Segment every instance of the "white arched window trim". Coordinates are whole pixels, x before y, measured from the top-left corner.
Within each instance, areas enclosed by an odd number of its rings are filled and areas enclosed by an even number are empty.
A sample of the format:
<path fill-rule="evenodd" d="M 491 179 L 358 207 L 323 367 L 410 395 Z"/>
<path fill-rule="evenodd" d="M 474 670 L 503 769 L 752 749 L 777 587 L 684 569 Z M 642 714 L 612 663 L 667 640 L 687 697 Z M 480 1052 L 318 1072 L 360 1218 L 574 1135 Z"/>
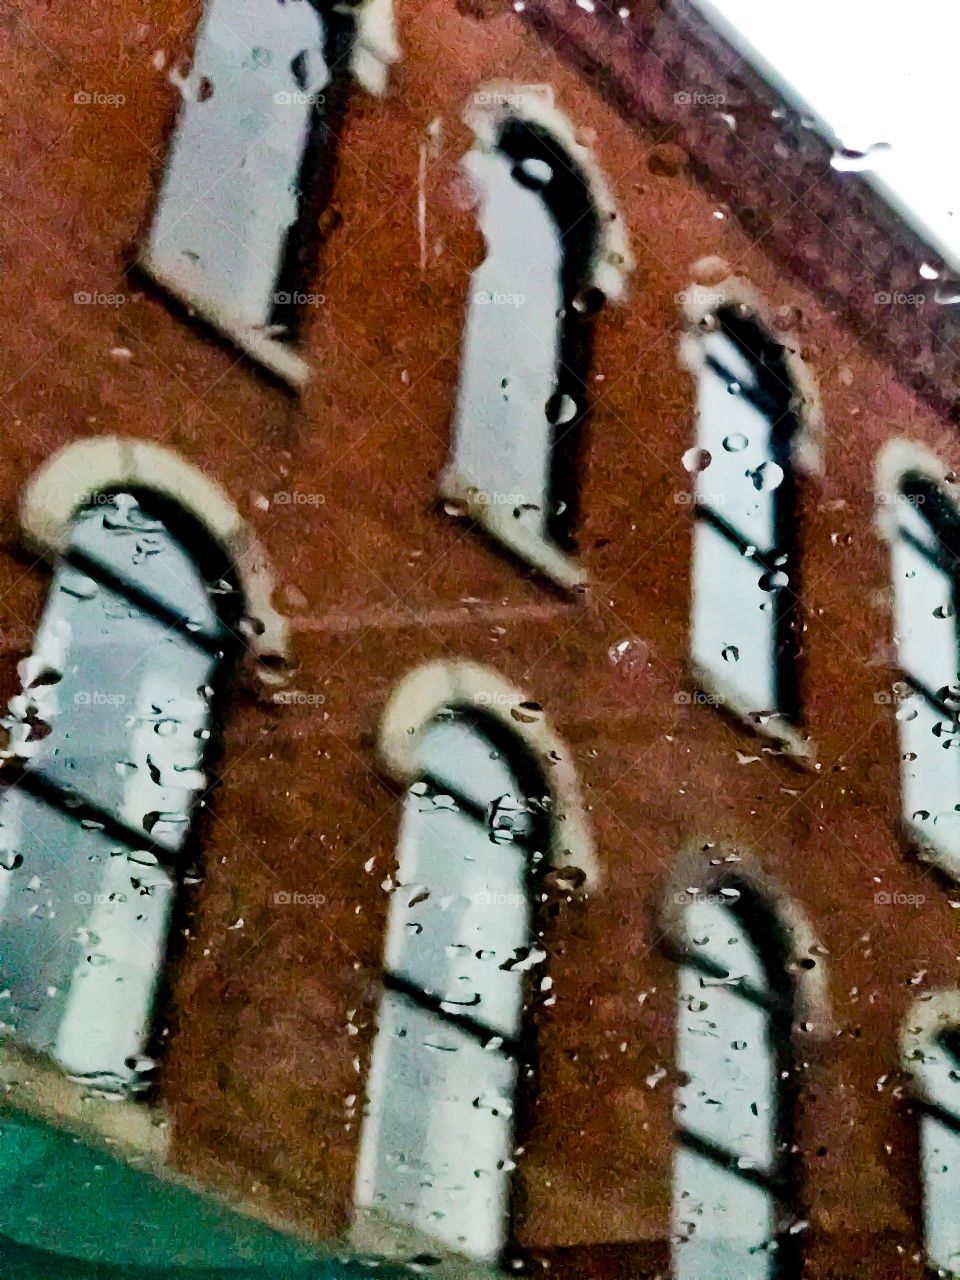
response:
<path fill-rule="evenodd" d="M 920 1176 L 922 1187 L 925 1247 L 929 1265 L 941 1274 L 960 1276 L 960 1080 L 950 1079 L 944 1061 L 945 1050 L 936 1043 L 942 1032 L 960 1029 L 960 992 L 953 990 L 930 991 L 913 1003 L 903 1024 L 901 1034 L 901 1059 L 903 1070 L 911 1077 L 913 1094 L 923 1110 L 920 1119 Z M 944 1156 L 952 1161 L 952 1188 L 948 1177 L 944 1190 L 953 1191 L 952 1203 L 937 1204 L 934 1178 L 944 1178 Z"/>
<path fill-rule="evenodd" d="M 546 513 L 536 501 L 541 495 L 529 492 L 530 476 L 519 482 L 506 463 L 493 479 L 491 467 L 477 463 L 477 454 L 485 451 L 474 416 L 479 411 L 469 398 L 463 380 L 471 352 L 465 349 L 461 359 L 461 391 L 454 424 L 450 458 L 439 480 L 439 494 L 480 525 L 493 539 L 568 591 L 586 584 L 585 570 L 546 535 Z M 581 286 L 613 300 L 622 300 L 633 263 L 623 223 L 606 180 L 589 148 L 583 144 L 569 120 L 554 105 L 551 87 L 496 81 L 481 86 L 473 95 L 463 117 L 474 134 L 474 145 L 461 162 L 469 176 L 474 160 L 496 154 L 500 130 L 512 120 L 537 127 L 571 158 L 585 178 L 598 221 L 597 243 Z M 488 253 L 474 274 L 464 333 L 469 335 L 476 320 L 486 265 L 493 261 L 493 246 L 488 239 Z M 535 376 L 521 364 L 516 395 L 522 407 L 524 392 L 536 399 L 532 384 L 541 390 L 539 373 Z M 545 431 L 545 405 L 542 420 L 536 404 L 527 416 L 531 432 Z M 555 325 L 550 335 L 530 335 L 547 347 L 557 334 L 554 309 L 549 318 Z M 536 519 L 518 518 L 523 503 L 537 507 Z M 549 468 L 549 446 L 544 442 L 543 468 Z M 485 309 L 496 313 L 496 305 Z M 532 258 L 544 256 L 537 250 Z"/>
<path fill-rule="evenodd" d="M 419 749 L 442 712 L 476 712 L 486 721 L 504 727 L 520 753 L 525 752 L 540 769 L 543 786 L 550 796 L 547 824 L 546 866 L 579 871 L 583 876 L 582 888 L 588 891 L 598 881 L 592 845 L 575 775 L 566 748 L 539 716 L 512 717 L 511 709 L 531 706 L 525 695 L 496 673 L 473 663 L 440 661 L 415 669 L 397 686 L 386 707 L 380 733 L 380 754 L 385 770 L 395 782 L 408 788 L 424 777 L 423 758 Z M 421 1251 L 450 1257 L 453 1275 L 489 1274 L 482 1263 L 465 1262 L 460 1255 L 421 1227 L 392 1217 L 387 1206 L 371 1204 L 373 1190 L 379 1185 L 383 1143 L 377 1074 L 382 1075 L 387 1058 L 378 1062 L 379 1038 L 374 1049 L 369 1089 L 371 1113 L 365 1123 L 357 1167 L 355 1216 L 350 1235 L 351 1246 L 367 1253 L 398 1257 Z M 393 1027 L 393 1004 L 386 990 L 380 1017 Z M 444 1140 L 456 1144 L 456 1133 L 449 1133 Z M 535 909 L 535 902 L 529 902 L 525 910 Z"/>
<path fill-rule="evenodd" d="M 309 149 L 314 107 L 332 81 L 322 45 L 326 33 L 322 11 L 307 0 L 281 8 L 249 0 L 231 10 L 231 0 L 206 0 L 188 75 L 169 74 L 181 100 L 153 218 L 137 263 L 144 272 L 266 370 L 297 389 L 310 377 L 309 365 L 271 321 L 287 237 L 299 221 L 294 207 L 303 159 Z M 392 0 L 363 0 L 353 8 L 355 29 L 349 67 L 356 80 L 373 94 L 385 93 L 389 66 L 398 60 Z M 277 26 L 274 43 L 266 29 L 253 38 L 243 25 L 271 13 Z M 228 200 L 229 187 L 241 184 L 250 203 Z M 238 119 L 212 120 L 224 101 Z M 244 136 L 252 118 L 263 122 L 263 135 Z M 216 260 L 223 245 L 239 260 Z M 299 57 L 301 65 L 296 76 L 291 69 Z M 257 48 L 243 47 L 248 37 Z"/>
<path fill-rule="evenodd" d="M 417 741 L 438 714 L 448 707 L 471 709 L 501 723 L 530 755 L 544 764 L 544 779 L 553 800 L 550 858 L 556 867 L 575 867 L 584 874 L 586 889 L 597 888 L 599 876 L 589 826 L 570 752 L 541 715 L 528 723 L 529 717 L 513 717 L 512 710 L 528 702 L 528 695 L 490 668 L 467 661 L 439 661 L 423 665 L 407 675 L 394 692 L 385 708 L 380 734 L 379 752 L 386 772 L 400 785 L 411 785 L 419 776 Z"/>
<path fill-rule="evenodd" d="M 800 341 L 795 335 L 782 332 L 774 321 L 773 311 L 745 278 L 730 275 L 713 285 L 699 284 L 697 279 L 715 278 L 728 268 L 721 259 L 707 258 L 693 265 L 693 280 L 680 295 L 683 329 L 679 345 L 680 364 L 690 373 L 697 391 L 707 366 L 704 337 L 714 329 L 713 319 L 718 312 L 729 311 L 749 321 L 756 329 L 781 347 L 783 364 L 793 392 L 791 405 L 795 426 L 789 455 L 796 474 L 816 475 L 822 472 L 823 407 L 813 376 L 800 356 Z M 716 697 L 724 708 L 745 722 L 753 732 L 772 739 L 794 760 L 811 765 L 817 750 L 812 740 L 784 715 L 757 716 L 758 708 L 749 704 L 735 682 L 727 677 L 721 660 L 709 666 L 695 658 L 691 660 L 692 676 L 701 690 Z M 710 490 L 710 466 L 702 472 L 703 489 Z M 694 476 L 695 490 L 701 477 Z M 695 587 L 691 573 L 691 593 Z"/>
<path fill-rule="evenodd" d="M 222 488 L 171 451 L 143 441 L 112 437 L 70 443 L 48 460 L 31 478 L 21 499 L 20 520 L 24 541 L 35 551 L 51 561 L 69 547 L 73 517 L 96 493 L 146 489 L 173 501 L 201 523 L 234 563 L 249 622 L 245 647 L 255 663 L 256 678 L 271 687 L 286 680 L 283 669 L 289 658 L 288 623 L 270 604 L 275 576 L 264 552 Z M 122 1156 L 143 1162 L 145 1167 L 160 1169 L 168 1158 L 170 1125 L 161 1105 L 134 1101 L 125 1095 L 101 1098 L 86 1086 L 67 1077 L 53 1062 L 19 1046 L 7 1035 L 0 1038 L 0 1084 L 9 1103 L 45 1121 L 106 1144 Z"/>
<path fill-rule="evenodd" d="M 928 730 L 926 699 L 909 689 L 906 702 L 898 707 L 901 766 L 901 806 L 903 831 L 921 858 L 931 862 L 956 879 L 960 879 L 960 814 L 948 825 L 944 839 L 937 839 L 936 817 L 960 803 L 960 760 L 955 747 L 934 758 L 947 768 L 949 776 L 944 785 L 951 792 L 940 800 L 935 779 L 922 777 L 922 760 L 907 760 L 919 745 L 913 735 L 921 721 Z M 892 602 L 895 632 L 898 628 L 897 616 L 898 588 L 902 587 L 896 562 L 899 546 L 905 530 L 904 516 L 912 520 L 911 508 L 901 491 L 905 479 L 915 475 L 940 491 L 946 503 L 954 507 L 960 522 L 960 488 L 940 458 L 920 442 L 899 438 L 888 441 L 877 456 L 875 478 L 876 529 L 890 548 L 894 578 Z M 923 622 L 929 628 L 951 627 L 954 641 L 949 670 L 933 679 L 934 691 L 942 685 L 954 686 L 960 681 L 960 636 L 956 614 L 937 619 L 931 610 Z M 898 638 L 898 661 L 906 676 L 918 679 L 925 673 L 910 669 L 909 648 L 917 658 L 917 645 L 906 645 L 903 635 Z M 931 644 L 923 647 L 922 657 L 936 666 L 941 647 Z M 910 699 L 917 699 L 919 719 L 907 718 Z M 912 618 L 917 618 L 916 600 L 908 605 L 904 599 L 904 611 Z M 928 733 L 921 731 L 920 741 L 929 746 Z M 948 595 L 953 591 L 948 580 L 942 584 Z M 927 812 L 928 817 L 922 820 L 916 815 Z"/>
<path fill-rule="evenodd" d="M 225 489 L 176 454 L 161 446 L 131 438 L 105 437 L 70 443 L 48 460 L 32 477 L 21 500 L 20 519 L 23 536 L 31 548 L 49 560 L 67 548 L 73 515 L 98 493 L 127 489 L 152 491 L 176 503 L 199 522 L 232 562 L 243 594 L 246 614 L 245 647 L 255 662 L 257 679 L 268 685 L 284 684 L 290 653 L 288 621 L 271 604 L 276 576 L 250 525 L 239 514 Z"/>
<path fill-rule="evenodd" d="M 673 863 L 660 899 L 659 919 L 665 948 L 674 955 L 684 942 L 684 907 L 697 894 L 709 893 L 711 884 L 728 872 L 735 873 L 750 883 L 776 916 L 788 942 L 787 966 L 795 984 L 797 1020 L 805 1024 L 805 1032 L 818 1040 L 828 1040 L 835 1030 L 827 975 L 821 956 L 825 954 L 808 916 L 779 880 L 767 871 L 761 858 L 747 845 L 701 836 L 687 842 Z M 816 961 L 811 968 L 808 963 L 812 957 Z"/>

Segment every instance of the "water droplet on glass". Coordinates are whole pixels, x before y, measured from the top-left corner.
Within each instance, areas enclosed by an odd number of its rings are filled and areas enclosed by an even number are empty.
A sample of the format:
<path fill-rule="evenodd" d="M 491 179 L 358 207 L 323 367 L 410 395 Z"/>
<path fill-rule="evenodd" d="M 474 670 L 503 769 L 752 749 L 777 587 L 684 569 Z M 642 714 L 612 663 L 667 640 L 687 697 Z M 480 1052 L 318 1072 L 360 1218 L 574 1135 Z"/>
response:
<path fill-rule="evenodd" d="M 576 418 L 578 410 L 576 401 L 569 395 L 563 394 L 560 398 L 559 403 L 556 409 L 556 416 L 554 420 L 555 425 L 562 425 L 571 422 Z"/>
<path fill-rule="evenodd" d="M 634 676 L 639 674 L 646 668 L 649 658 L 649 649 L 645 642 L 636 637 L 629 637 L 619 641 L 609 647 L 608 656 L 611 663 L 619 671 L 626 676 Z"/>
<path fill-rule="evenodd" d="M 530 184 L 537 186 L 544 186 L 552 180 L 554 173 L 549 163 L 541 159 L 528 157 L 519 162 L 517 169 Z"/>
<path fill-rule="evenodd" d="M 691 474 L 697 474 L 705 470 L 710 464 L 712 457 L 708 450 L 695 447 L 691 447 L 682 456 L 682 463 L 687 472 Z"/>
<path fill-rule="evenodd" d="M 744 473 L 752 482 L 755 489 L 761 492 L 770 492 L 779 487 L 784 477 L 784 471 L 778 464 L 772 461 L 764 461 L 753 470 L 748 470 Z"/>
<path fill-rule="evenodd" d="M 877 155 L 890 150 L 890 144 L 885 142 L 878 142 L 862 151 L 853 149 L 838 149 L 831 157 L 831 167 L 840 172 L 862 172 L 873 167 L 874 160 Z"/>
<path fill-rule="evenodd" d="M 537 721 L 543 719 L 543 709 L 537 702 L 523 702 L 511 708 L 511 718 L 521 723 L 529 724 Z"/>
<path fill-rule="evenodd" d="M 739 433 L 734 433 L 723 438 L 723 448 L 728 452 L 737 452 L 741 451 L 747 447 L 749 441 L 746 435 Z"/>

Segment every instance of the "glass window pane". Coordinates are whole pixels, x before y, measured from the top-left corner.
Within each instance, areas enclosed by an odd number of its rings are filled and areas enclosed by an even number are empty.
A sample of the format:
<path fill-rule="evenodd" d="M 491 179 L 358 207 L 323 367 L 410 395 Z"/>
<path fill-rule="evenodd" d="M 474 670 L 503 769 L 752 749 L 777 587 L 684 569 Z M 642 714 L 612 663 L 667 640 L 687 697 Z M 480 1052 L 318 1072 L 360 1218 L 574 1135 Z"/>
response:
<path fill-rule="evenodd" d="M 939 861 L 955 874 L 960 872 L 960 759 L 960 736 L 952 719 L 947 719 L 924 698 L 915 693 L 899 705 L 897 711 L 900 734 L 903 815 L 924 845 L 937 853 Z"/>
<path fill-rule="evenodd" d="M 737 994 L 736 989 L 711 983 L 697 969 L 681 965 L 679 976 L 677 1067 L 689 1079 L 677 1092 L 677 1119 L 680 1126 L 742 1160 L 745 1167 L 771 1173 L 775 1159 L 775 1115 L 777 1083 L 775 1061 L 769 1042 L 769 1013 Z"/>
<path fill-rule="evenodd" d="M 957 623 L 954 613 L 951 579 L 904 538 L 897 538 L 893 545 L 893 564 L 896 630 L 899 662 L 903 669 L 934 693 L 946 686 L 956 685 L 958 681 Z"/>
<path fill-rule="evenodd" d="M 101 829 L 84 824 L 18 789 L 5 792 L 0 811 L 0 987 L 10 995 L 0 1006 L 3 1022 L 19 1043 L 54 1056 L 68 1072 L 114 1086 L 136 1082 L 136 1069 L 129 1061 L 144 1050 L 155 988 L 165 952 L 168 919 L 174 892 L 172 877 L 147 854 L 138 853 L 108 838 Z"/>
<path fill-rule="evenodd" d="M 960 1131 L 943 1123 L 931 1115 L 925 1115 L 921 1123 L 921 1159 L 924 1193 L 924 1229 L 927 1255 L 931 1263 L 952 1275 L 960 1275 Z"/>
<path fill-rule="evenodd" d="M 451 460 L 458 476 L 510 510 L 519 509 L 518 518 L 542 535 L 546 528 L 552 428 L 547 417 L 547 405 L 556 388 L 563 300 L 561 272 L 563 254 L 557 226 L 541 194 L 513 178 L 513 162 L 498 151 L 473 150 L 464 163 L 481 194 L 480 223 L 488 254 L 472 275 L 461 357 L 461 372 Z"/>
<path fill-rule="evenodd" d="M 212 318 L 252 327 L 268 324 L 287 239 L 298 215 L 300 169 L 318 94 L 322 94 L 331 79 L 323 55 L 325 28 L 314 4 L 304 2 L 279 5 L 272 0 L 207 0 L 194 56 L 164 174 L 149 242 L 152 269 L 171 287 L 198 301 Z"/>
<path fill-rule="evenodd" d="M 701 519 L 696 522 L 693 548 L 691 641 L 693 662 L 714 676 L 721 691 L 729 690 L 747 711 L 758 712 L 777 710 L 776 651 L 776 592 L 760 589 L 766 571 L 754 560 L 741 554 L 737 547 Z"/>
<path fill-rule="evenodd" d="M 495 1259 L 505 1237 L 512 1136 L 512 1102 L 516 1078 L 515 1063 L 500 1052 L 488 1050 L 451 1024 L 415 1006 L 396 993 L 387 993 L 382 1001 L 369 1082 L 371 1105 L 365 1124 L 358 1183 L 359 1202 L 418 1229 L 458 1251 L 483 1259 Z"/>
<path fill-rule="evenodd" d="M 748 389 L 753 390 L 758 388 L 757 365 L 728 334 L 718 327 L 712 332 L 705 333 L 701 339 L 704 355 L 721 365 L 732 374 L 735 379 Z"/>
<path fill-rule="evenodd" d="M 731 908 L 738 900 L 729 889 L 726 896 L 718 890 L 698 897 L 684 909 L 684 946 L 690 954 L 720 967 L 734 978 L 742 976 L 747 986 L 762 993 L 768 990 L 768 976 L 757 952 L 739 919 Z"/>
<path fill-rule="evenodd" d="M 221 627 L 208 586 L 198 572 L 195 562 L 158 519 L 151 516 L 129 495 L 120 493 L 79 513 L 74 523 L 70 540 L 70 548 L 83 553 L 178 616 L 186 619 L 189 630 L 213 638 L 219 635 Z"/>
<path fill-rule="evenodd" d="M 766 552 L 773 548 L 775 540 L 774 506 L 783 475 L 781 467 L 773 459 L 771 432 L 769 419 L 742 394 L 732 394 L 728 386 L 737 386 L 707 366 L 701 373 L 698 388 L 698 445 L 710 453 L 710 464 L 696 475 L 696 500 L 710 507 L 747 542 Z"/>
<path fill-rule="evenodd" d="M 70 566 L 61 565 L 56 572 L 34 650 L 35 669 L 61 674 L 61 679 L 27 691 L 11 703 L 14 712 L 25 712 L 31 700 L 40 705 L 46 735 L 29 743 L 30 765 L 63 790 L 76 794 L 172 850 L 180 847 L 187 833 L 193 796 L 203 784 L 201 769 L 209 723 L 208 688 L 214 677 L 219 659 Z"/>
<path fill-rule="evenodd" d="M 446 786 L 484 810 L 499 797 L 509 795 L 519 798 L 519 785 L 510 762 L 494 745 L 478 723 L 470 717 L 445 713 L 434 720 L 422 734 L 417 746 L 417 762 L 423 773 L 436 781 L 440 789 Z"/>
<path fill-rule="evenodd" d="M 519 1035 L 522 999 L 523 957 L 530 941 L 526 880 L 527 864 L 524 851 L 514 844 L 493 842 L 489 829 L 462 813 L 435 806 L 432 797 L 412 795 L 407 800 L 400 840 L 399 888 L 395 892 L 389 918 L 386 958 L 388 969 L 425 992 L 450 1002 L 449 1012 L 463 1011 L 469 1017 L 506 1035 Z"/>
<path fill-rule="evenodd" d="M 694 1153 L 679 1148 L 674 1157 L 673 1254 L 673 1280 L 769 1280 L 773 1277 L 776 1254 L 771 1247 L 775 1230 L 775 1208 L 770 1194 Z"/>

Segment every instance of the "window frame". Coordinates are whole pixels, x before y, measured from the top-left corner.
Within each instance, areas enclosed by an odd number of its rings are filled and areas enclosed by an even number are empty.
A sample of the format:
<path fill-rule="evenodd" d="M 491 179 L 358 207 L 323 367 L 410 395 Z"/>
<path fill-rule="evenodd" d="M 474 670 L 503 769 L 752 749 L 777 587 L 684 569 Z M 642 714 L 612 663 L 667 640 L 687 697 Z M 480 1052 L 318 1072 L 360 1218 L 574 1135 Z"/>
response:
<path fill-rule="evenodd" d="M 922 444 L 902 438 L 890 439 L 877 456 L 875 496 L 877 533 L 889 545 L 891 606 L 895 629 L 897 584 L 893 572 L 897 544 L 903 540 L 934 567 L 948 582 L 953 611 L 954 652 L 956 656 L 956 682 L 960 686 L 960 493 L 942 461 Z M 928 831 L 918 825 L 907 811 L 903 760 L 905 735 L 898 725 L 897 737 L 900 760 L 899 825 L 908 846 L 919 857 L 953 880 L 960 880 L 960 855 L 936 844 Z M 898 512 L 904 500 L 908 502 L 919 494 L 936 499 L 929 505 L 939 509 L 934 520 L 926 516 L 927 503 L 913 504 L 944 551 L 943 555 L 933 554 L 902 524 Z M 900 644 L 894 639 L 896 651 L 895 665 L 905 686 L 944 719 L 960 724 L 960 711 L 951 708 L 903 665 Z M 958 800 L 960 804 L 960 765 L 957 769 Z M 905 485 L 914 490 L 913 494 L 904 494 Z M 950 536 L 945 541 L 941 534 L 946 530 Z M 891 697 L 892 705 L 899 700 Z"/>
<path fill-rule="evenodd" d="M 514 162 L 516 175 L 523 160 L 546 160 L 554 174 L 544 189 L 543 204 L 555 228 L 563 262 L 560 282 L 563 304 L 556 330 L 557 362 L 545 416 L 546 510 L 536 529 L 518 518 L 519 509 L 495 500 L 520 483 L 505 472 L 496 492 L 487 492 L 479 476 L 470 475 L 469 447 L 478 433 L 464 384 L 469 326 L 474 316 L 476 279 L 497 251 L 490 243 L 472 277 L 462 336 L 460 374 L 449 455 L 439 482 L 439 495 L 514 556 L 568 591 L 584 588 L 588 577 L 575 558 L 574 530 L 579 519 L 584 427 L 589 414 L 589 371 L 592 360 L 594 317 L 606 299 L 622 300 L 633 263 L 623 224 L 605 179 L 589 149 L 580 142 L 571 123 L 555 108 L 550 86 L 494 81 L 476 90 L 463 115 L 474 136 L 473 146 L 460 163 L 469 175 L 471 157 L 492 153 Z M 568 422 L 555 422 L 562 400 L 569 398 L 575 406 L 575 414 Z M 572 190 L 576 213 L 567 213 Z M 516 176 L 519 185 L 534 187 Z"/>
<path fill-rule="evenodd" d="M 684 327 L 679 346 L 680 365 L 690 374 L 693 385 L 693 449 L 701 448 L 697 403 L 701 379 L 708 369 L 723 377 L 723 367 L 704 350 L 704 339 L 717 332 L 723 332 L 756 371 L 761 392 L 747 396 L 770 426 L 771 458 L 783 471 L 783 478 L 772 494 L 773 546 L 750 558 L 768 574 L 784 567 L 776 562 L 785 556 L 789 582 L 778 591 L 772 662 L 778 705 L 772 709 L 749 706 L 738 689 L 724 674 L 720 660 L 709 668 L 698 661 L 693 652 L 694 573 L 690 573 L 690 673 L 696 687 L 756 735 L 771 738 L 795 763 L 812 766 L 817 747 L 805 729 L 802 697 L 803 679 L 800 634 L 803 622 L 802 530 L 800 520 L 804 478 L 822 473 L 823 412 L 819 392 L 802 358 L 800 340 L 784 329 L 746 280 L 728 274 L 719 285 L 690 284 L 679 296 Z M 691 502 L 694 540 L 702 521 L 741 553 L 752 544 L 730 520 L 696 497 L 697 473 Z M 720 259 L 710 258 L 694 265 L 695 275 L 715 277 L 729 270 Z M 709 484 L 709 467 L 702 473 Z M 756 336 L 752 347 L 746 335 Z"/>
<path fill-rule="evenodd" d="M 297 212 L 281 239 L 270 309 L 253 325 L 233 313 L 232 300 L 190 282 L 190 271 L 157 241 L 176 144 L 193 105 L 198 103 L 205 74 L 200 63 L 207 26 L 212 20 L 215 0 L 204 0 L 194 35 L 190 70 L 185 76 L 173 70 L 168 78 L 181 95 L 165 151 L 163 167 L 157 179 L 148 223 L 133 266 L 146 278 L 240 350 L 249 359 L 296 392 L 310 379 L 310 365 L 298 350 L 305 313 L 296 298 L 308 291 L 317 269 L 320 250 L 318 219 L 332 197 L 338 161 L 339 139 L 345 124 L 351 74 L 367 91 L 380 96 L 386 91 L 388 67 L 399 59 L 392 0 L 364 0 L 349 10 L 321 4 L 321 0 L 298 0 L 314 12 L 321 34 L 320 49 L 330 76 L 318 101 L 309 104 L 297 175 Z"/>
<path fill-rule="evenodd" d="M 796 1002 L 794 984 L 789 975 L 789 945 L 776 913 L 769 910 L 749 878 L 732 872 L 716 877 L 707 892 L 718 895 L 723 889 L 737 889 L 741 897 L 721 906 L 743 929 L 744 941 L 763 968 L 770 991 L 762 993 L 743 983 L 723 989 L 763 1012 L 770 1048 L 768 1067 L 774 1079 L 775 1113 L 770 1117 L 771 1143 L 775 1153 L 773 1169 L 769 1172 L 740 1167 L 737 1151 L 729 1151 L 687 1129 L 680 1120 L 674 1118 L 674 1147 L 718 1166 L 725 1172 L 762 1189 L 770 1203 L 775 1221 L 800 1217 L 798 1156 L 791 1151 L 796 1147 L 797 1074 L 798 1058 L 792 1038 Z M 771 1265 L 770 1280 L 785 1280 L 800 1274 L 799 1236 L 781 1228 L 775 1235 L 777 1246 Z M 729 976 L 719 965 L 715 965 L 685 946 L 675 945 L 670 956 L 678 966 L 718 980 Z"/>
<path fill-rule="evenodd" d="M 596 886 L 598 880 L 591 839 L 574 769 L 567 750 L 541 717 L 516 720 L 509 714 L 513 708 L 530 703 L 526 695 L 491 670 L 469 662 L 439 661 L 412 670 L 395 688 L 385 708 L 379 740 L 380 758 L 390 781 L 405 792 L 428 777 L 419 764 L 419 741 L 439 718 L 452 711 L 481 726 L 484 736 L 494 743 L 527 795 L 550 795 L 549 809 L 536 817 L 536 830 L 544 837 L 542 861 L 536 865 L 527 857 L 524 874 L 531 945 L 537 945 L 546 918 L 542 906 L 542 881 L 552 872 L 558 875 L 565 891 L 578 896 Z M 354 1248 L 387 1256 L 400 1256 L 418 1249 L 453 1257 L 467 1257 L 418 1227 L 391 1217 L 385 1208 L 368 1203 L 363 1182 L 363 1158 L 358 1156 L 355 1185 L 354 1217 L 349 1237 Z M 504 1055 L 513 1058 L 517 1071 L 510 1128 L 515 1146 L 527 1128 L 530 1106 L 536 1091 L 538 1071 L 537 1041 L 531 1013 L 521 1017 L 521 1032 L 515 1041 L 493 1029 L 475 1026 L 472 1034 L 502 1039 Z M 506 1226 L 499 1259 L 506 1261 L 513 1245 L 512 1226 L 518 1215 L 522 1190 L 513 1171 L 508 1175 Z M 409 984 L 392 980 L 384 964 L 382 988 L 410 1000 Z M 464 1032 L 471 1020 L 445 1011 L 441 1017 Z M 525 975 L 523 987 L 532 988 L 533 966 Z M 449 782 L 437 782 L 445 794 L 451 794 Z M 368 1095 L 368 1108 L 377 1101 Z M 531 846 L 536 835 L 524 839 Z M 368 1086 L 371 1057 L 367 1061 Z M 469 810 L 474 802 L 463 800 Z"/>
<path fill-rule="evenodd" d="M 948 1273 L 939 1271 L 940 1263 L 933 1260 L 929 1255 L 927 1222 L 929 1194 L 923 1166 L 922 1127 L 928 1119 L 947 1127 L 957 1136 L 960 1151 L 960 1100 L 956 1112 L 948 1109 L 940 1098 L 934 1095 L 922 1072 L 917 1070 L 916 1063 L 923 1060 L 931 1045 L 947 1034 L 960 1035 L 960 991 L 940 989 L 929 992 L 925 998 L 914 1000 L 901 1026 L 900 1037 L 900 1053 L 902 1070 L 911 1077 L 911 1097 L 917 1116 L 918 1140 L 918 1160 L 917 1175 L 922 1205 L 922 1247 L 929 1266 L 935 1274 L 948 1274 L 960 1276 L 960 1260 L 955 1270 Z M 957 1167 L 957 1199 L 960 1204 L 960 1167 Z"/>
<path fill-rule="evenodd" d="M 771 994 L 758 1000 L 774 1008 L 779 1022 L 776 1038 L 770 1037 L 776 1053 L 776 1071 L 790 1071 L 786 1080 L 778 1080 L 775 1144 L 782 1154 L 781 1164 L 789 1165 L 772 1202 L 796 1221 L 806 1217 L 803 1195 L 805 1173 L 800 1154 L 792 1150 L 798 1115 L 797 1095 L 801 1086 L 797 1068 L 802 1057 L 801 1034 L 826 1044 L 835 1032 L 827 975 L 821 957 L 826 953 L 803 910 L 764 869 L 757 855 L 751 849 L 701 835 L 687 842 L 668 873 L 657 919 L 661 929 L 660 950 L 674 967 L 686 965 L 715 977 L 723 976 L 702 963 L 692 961 L 687 941 L 685 911 L 700 895 L 719 895 L 722 888 L 738 889 L 746 913 L 745 938 L 767 974 Z M 802 1264 L 802 1238 L 786 1229 L 777 1233 L 779 1247 L 771 1275 L 778 1280 L 794 1280 Z M 770 927 L 770 941 L 765 947 L 762 941 L 765 927 Z M 674 1011 L 678 1007 L 679 983 L 674 988 Z M 676 1184 L 671 1170 L 672 1196 Z M 675 1123 L 675 1134 L 683 1127 Z"/>
<path fill-rule="evenodd" d="M 224 694 L 238 671 L 237 658 L 253 659 L 253 674 L 269 688 L 285 681 L 289 647 L 287 623 L 270 605 L 274 576 L 266 555 L 221 488 L 175 454 L 159 446 L 122 438 L 102 437 L 68 444 L 33 474 L 21 499 L 20 519 L 25 543 L 55 565 L 63 563 L 116 589 L 115 574 L 71 550 L 75 516 L 104 496 L 124 492 L 140 498 L 191 558 L 198 578 L 216 583 L 226 579 L 233 589 L 229 595 L 214 594 L 210 603 L 219 620 L 217 638 L 201 638 L 183 628 L 191 643 L 207 651 L 223 647 L 223 657 L 216 670 L 208 720 L 210 739 L 203 757 L 204 768 L 215 766 L 222 740 L 220 731 Z M 49 1118 L 75 1124 L 155 1157 L 159 1148 L 154 1126 L 132 1118 L 153 1103 L 133 1102 L 130 1088 L 121 1090 L 118 1101 L 88 1108 L 84 1087 L 62 1069 L 53 1057 L 37 1058 L 12 1040 L 0 1047 L 0 1076 L 28 1058 L 38 1087 L 30 1093 L 31 1110 Z M 189 824 L 182 842 L 173 850 L 93 804 L 69 805 L 69 816 L 78 822 L 90 816 L 131 849 L 150 849 L 178 888 L 185 871 L 198 859 L 202 835 L 197 826 L 197 794 L 192 799 Z M 153 1027 L 143 1046 L 156 1045 L 156 1014 L 168 996 L 169 963 L 175 949 L 183 895 L 175 892 L 166 932 L 167 946 L 152 1003 Z M 55 799 L 61 788 L 30 777 L 29 757 L 26 766 L 4 782 L 3 789 Z M 135 588 L 122 587 L 123 597 L 168 628 L 175 613 Z"/>

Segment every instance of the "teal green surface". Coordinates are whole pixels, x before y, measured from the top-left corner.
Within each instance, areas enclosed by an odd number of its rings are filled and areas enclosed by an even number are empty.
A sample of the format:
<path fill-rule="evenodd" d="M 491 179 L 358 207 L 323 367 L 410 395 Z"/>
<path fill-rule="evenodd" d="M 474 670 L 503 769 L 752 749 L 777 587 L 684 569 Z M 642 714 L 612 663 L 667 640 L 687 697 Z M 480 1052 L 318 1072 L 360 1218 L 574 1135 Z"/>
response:
<path fill-rule="evenodd" d="M 203 1196 L 150 1175 L 77 1138 L 14 1110 L 0 1110 L 0 1277 L 4 1280 L 218 1280 L 347 1280 L 368 1275 L 388 1280 L 410 1272 L 321 1256 L 314 1249 Z"/>

